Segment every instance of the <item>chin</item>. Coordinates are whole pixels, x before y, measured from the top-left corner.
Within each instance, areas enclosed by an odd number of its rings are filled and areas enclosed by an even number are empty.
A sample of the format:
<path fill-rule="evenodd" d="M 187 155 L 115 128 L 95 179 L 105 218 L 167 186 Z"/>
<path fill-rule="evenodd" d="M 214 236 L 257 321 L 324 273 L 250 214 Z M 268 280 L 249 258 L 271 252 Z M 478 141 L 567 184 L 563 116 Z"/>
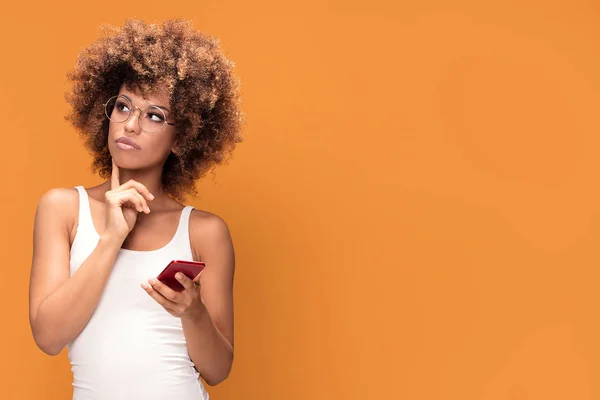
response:
<path fill-rule="evenodd" d="M 111 151 L 111 154 L 117 166 L 122 169 L 133 171 L 151 170 L 155 168 L 160 165 L 160 161 L 153 160 L 149 160 L 148 157 L 142 155 L 142 153 L 132 154 L 130 152 L 120 151 L 118 150 L 114 152 Z"/>
<path fill-rule="evenodd" d="M 117 157 L 115 157 L 114 160 L 116 164 L 120 169 L 131 170 L 139 170 L 144 169 L 149 167 L 149 165 L 138 162 Z"/>
<path fill-rule="evenodd" d="M 130 151 L 125 151 L 118 149 L 109 149 L 111 156 L 119 168 L 128 169 L 133 170 L 146 168 L 149 166 L 148 161 L 143 155 L 140 150 L 134 152 Z"/>

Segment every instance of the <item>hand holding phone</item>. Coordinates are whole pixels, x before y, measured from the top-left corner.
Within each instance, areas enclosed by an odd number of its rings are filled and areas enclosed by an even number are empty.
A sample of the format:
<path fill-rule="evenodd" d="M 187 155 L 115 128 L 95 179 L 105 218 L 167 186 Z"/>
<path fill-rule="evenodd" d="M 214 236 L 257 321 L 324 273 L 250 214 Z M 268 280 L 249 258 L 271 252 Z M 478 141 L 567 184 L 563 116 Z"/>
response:
<path fill-rule="evenodd" d="M 172 260 L 157 277 L 157 279 L 175 291 L 180 292 L 184 290 L 184 288 L 179 281 L 175 278 L 175 274 L 178 272 L 184 273 L 189 279 L 193 280 L 202 272 L 205 267 L 205 263 L 196 261 Z"/>

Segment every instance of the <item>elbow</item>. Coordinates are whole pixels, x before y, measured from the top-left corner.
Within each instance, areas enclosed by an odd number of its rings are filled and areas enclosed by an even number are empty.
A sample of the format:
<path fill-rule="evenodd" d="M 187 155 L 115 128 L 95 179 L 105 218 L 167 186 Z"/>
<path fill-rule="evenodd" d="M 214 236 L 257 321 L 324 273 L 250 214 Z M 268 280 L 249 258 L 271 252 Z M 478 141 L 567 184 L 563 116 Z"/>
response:
<path fill-rule="evenodd" d="M 208 377 L 204 378 L 204 380 L 207 384 L 209 386 L 213 387 L 218 385 L 227 379 L 229 375 L 229 370 L 227 373 L 223 374 L 220 376 Z"/>
<path fill-rule="evenodd" d="M 229 361 L 223 368 L 218 371 L 214 371 L 210 374 L 206 374 L 203 378 L 207 385 L 213 387 L 218 385 L 227 379 L 229 376 L 232 368 L 233 358 L 231 357 Z"/>
<path fill-rule="evenodd" d="M 62 350 L 62 347 L 54 346 L 56 347 L 46 347 L 44 348 L 40 347 L 41 350 L 46 354 L 51 356 L 55 356 L 59 355 Z"/>
<path fill-rule="evenodd" d="M 52 324 L 49 324 L 48 321 L 43 318 L 45 314 L 41 314 L 38 309 L 37 314 L 30 315 L 30 327 L 33 338 L 38 348 L 48 355 L 52 356 L 56 356 L 61 353 L 62 349 L 66 346 L 57 334 L 56 330 L 52 329 Z"/>
<path fill-rule="evenodd" d="M 57 340 L 52 337 L 53 336 L 48 334 L 44 334 L 41 332 L 37 332 L 33 329 L 33 337 L 35 342 L 39 349 L 43 351 L 46 354 L 52 356 L 56 356 L 62 352 L 64 345 Z"/>
<path fill-rule="evenodd" d="M 39 349 L 43 351 L 46 354 L 51 356 L 55 356 L 59 355 L 64 347 L 64 346 L 58 344 L 52 343 L 46 343 L 39 341 L 36 340 L 36 343 Z"/>

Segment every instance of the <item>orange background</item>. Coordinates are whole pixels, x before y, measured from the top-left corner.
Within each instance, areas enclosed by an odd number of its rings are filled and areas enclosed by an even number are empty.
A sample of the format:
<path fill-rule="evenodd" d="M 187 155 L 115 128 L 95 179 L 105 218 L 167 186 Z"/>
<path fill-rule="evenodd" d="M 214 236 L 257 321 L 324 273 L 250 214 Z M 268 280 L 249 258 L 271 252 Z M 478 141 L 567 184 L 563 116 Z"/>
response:
<path fill-rule="evenodd" d="M 220 37 L 241 78 L 247 122 L 245 136 L 232 161 L 198 185 L 201 195 L 189 203 L 219 214 L 229 223 L 236 246 L 236 358 L 230 379 L 209 390 L 214 399 L 480 399 L 600 399 L 600 326 L 598 322 L 600 214 L 599 210 L 600 6 L 594 1 L 403 1 L 260 1 L 207 1 L 82 2 L 65 0 L 51 5 L 12 2 L 1 9 L 0 109 L 2 113 L 1 201 L 2 311 L 0 381 L 4 399 L 67 399 L 71 394 L 71 375 L 65 351 L 53 359 L 36 348 L 29 329 L 27 300 L 33 217 L 40 194 L 54 186 L 94 185 L 101 181 L 87 168 L 90 159 L 73 129 L 62 119 L 67 110 L 63 97 L 65 78 L 79 50 L 97 37 L 101 23 L 120 24 L 126 16 L 154 20 L 183 16 L 192 19 L 200 30 Z"/>

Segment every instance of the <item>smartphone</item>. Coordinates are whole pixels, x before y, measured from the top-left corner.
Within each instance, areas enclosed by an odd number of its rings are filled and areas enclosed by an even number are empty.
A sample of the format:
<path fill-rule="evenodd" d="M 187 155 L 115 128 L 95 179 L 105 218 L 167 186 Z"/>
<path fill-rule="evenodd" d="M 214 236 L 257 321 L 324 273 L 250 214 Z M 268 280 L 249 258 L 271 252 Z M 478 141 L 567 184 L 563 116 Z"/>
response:
<path fill-rule="evenodd" d="M 172 289 L 179 292 L 184 290 L 184 288 L 179 281 L 175 277 L 176 272 L 182 272 L 190 279 L 194 280 L 205 267 L 205 263 L 196 261 L 172 260 L 157 277 L 157 279 Z"/>

